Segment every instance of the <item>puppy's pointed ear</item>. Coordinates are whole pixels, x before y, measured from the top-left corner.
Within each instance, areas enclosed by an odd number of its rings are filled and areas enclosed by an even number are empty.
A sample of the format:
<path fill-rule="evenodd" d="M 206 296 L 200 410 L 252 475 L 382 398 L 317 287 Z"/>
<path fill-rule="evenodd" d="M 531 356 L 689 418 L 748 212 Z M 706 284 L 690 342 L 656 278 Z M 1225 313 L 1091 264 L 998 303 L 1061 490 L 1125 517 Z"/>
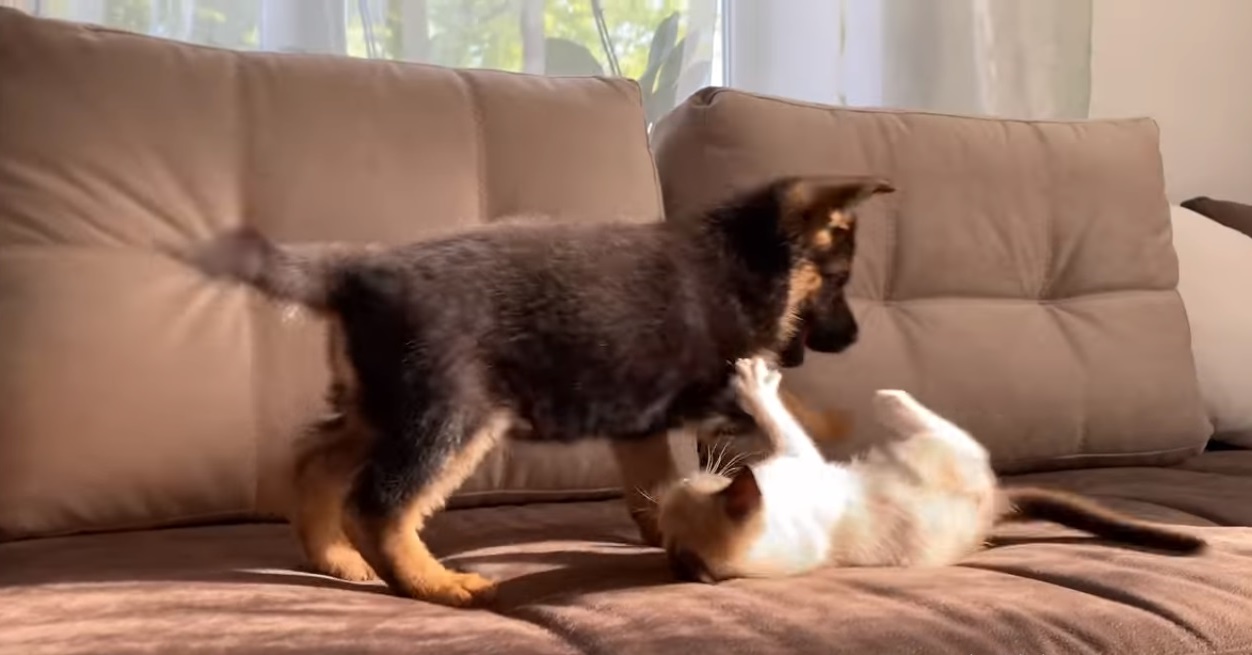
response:
<path fill-rule="evenodd" d="M 733 521 L 740 521 L 746 518 L 761 505 L 762 497 L 755 475 L 749 467 L 743 466 L 732 480 L 730 484 L 719 493 L 726 515 Z"/>
<path fill-rule="evenodd" d="M 876 195 L 892 193 L 896 188 L 886 179 L 871 177 L 801 177 L 782 182 L 779 196 L 784 226 L 791 234 L 805 234 L 830 227 L 849 229 L 854 219 L 852 212 L 856 206 Z"/>

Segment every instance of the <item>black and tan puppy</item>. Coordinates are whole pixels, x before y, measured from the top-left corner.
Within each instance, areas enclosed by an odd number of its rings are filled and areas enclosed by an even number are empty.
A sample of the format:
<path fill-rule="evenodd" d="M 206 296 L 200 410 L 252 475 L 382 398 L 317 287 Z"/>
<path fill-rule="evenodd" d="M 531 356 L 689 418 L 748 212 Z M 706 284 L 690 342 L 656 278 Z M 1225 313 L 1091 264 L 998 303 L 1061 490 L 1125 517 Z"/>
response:
<path fill-rule="evenodd" d="M 855 342 L 858 327 L 842 295 L 854 252 L 854 205 L 891 187 L 878 179 L 790 179 L 759 188 L 696 220 L 659 223 L 574 225 L 543 223 L 503 225 L 389 249 L 345 246 L 284 247 L 245 229 L 179 255 L 209 275 L 240 280 L 277 299 L 299 303 L 331 318 L 332 401 L 339 415 L 319 426 L 314 442 L 299 456 L 296 485 L 299 507 L 293 519 L 314 568 L 349 580 L 379 576 L 399 595 L 460 606 L 491 593 L 492 584 L 478 575 L 447 570 L 430 553 L 417 533 L 501 437 L 566 441 L 592 437 L 611 438 L 627 489 L 651 489 L 677 475 L 664 439 L 667 431 L 699 423 L 735 407 L 727 386 L 736 359 L 756 354 L 783 353 L 795 364 L 805 347 L 835 353 Z M 650 515 L 635 512 L 647 539 L 656 539 Z M 632 495 L 632 509 L 645 506 Z"/>

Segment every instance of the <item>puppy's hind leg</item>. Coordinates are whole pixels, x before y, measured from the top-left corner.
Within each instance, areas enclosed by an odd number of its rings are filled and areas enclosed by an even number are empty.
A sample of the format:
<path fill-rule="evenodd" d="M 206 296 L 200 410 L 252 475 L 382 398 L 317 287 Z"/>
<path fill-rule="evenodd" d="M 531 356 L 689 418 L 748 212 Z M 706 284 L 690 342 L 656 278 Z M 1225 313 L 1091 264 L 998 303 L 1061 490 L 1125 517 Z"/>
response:
<path fill-rule="evenodd" d="M 345 532 L 345 505 L 350 488 L 372 446 L 372 433 L 360 417 L 357 394 L 357 376 L 348 356 L 343 328 L 338 322 L 331 322 L 327 340 L 328 356 L 332 377 L 327 400 L 333 414 L 313 426 L 299 445 L 293 479 L 297 505 L 290 519 L 296 530 L 310 567 L 315 571 L 350 581 L 364 581 L 376 579 L 374 571 L 352 544 Z"/>
<path fill-rule="evenodd" d="M 395 594 L 450 606 L 467 606 L 487 598 L 494 592 L 494 583 L 478 575 L 447 570 L 431 553 L 418 534 L 428 517 L 440 508 L 509 429 L 513 415 L 503 411 L 477 413 L 461 408 L 446 413 L 430 407 L 407 435 L 378 433 L 371 456 L 359 475 L 349 501 L 351 515 L 349 534 L 361 553 Z"/>
<path fill-rule="evenodd" d="M 344 530 L 344 508 L 351 482 L 357 473 L 369 445 L 363 432 L 354 429 L 346 416 L 337 416 L 318 423 L 307 437 L 308 441 L 297 456 L 294 473 L 295 507 L 289 519 L 295 528 L 309 566 L 316 572 L 351 581 L 366 581 L 376 579 L 374 571 L 351 543 Z"/>

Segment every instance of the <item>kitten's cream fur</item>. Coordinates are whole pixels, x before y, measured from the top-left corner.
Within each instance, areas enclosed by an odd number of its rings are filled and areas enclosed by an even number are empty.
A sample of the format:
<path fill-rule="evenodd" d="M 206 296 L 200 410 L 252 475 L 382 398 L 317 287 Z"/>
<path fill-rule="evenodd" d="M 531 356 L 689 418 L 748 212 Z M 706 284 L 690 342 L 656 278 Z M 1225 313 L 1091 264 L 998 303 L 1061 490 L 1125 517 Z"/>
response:
<path fill-rule="evenodd" d="M 1118 515 L 1071 494 L 1040 489 L 1000 489 L 986 450 L 965 431 L 923 406 L 905 391 L 879 390 L 874 399 L 875 416 L 895 437 L 850 464 L 827 462 L 779 398 L 780 374 L 760 359 L 737 362 L 736 390 L 742 407 L 756 419 L 774 454 L 729 476 L 704 471 L 670 488 L 659 500 L 659 526 L 675 569 L 683 577 L 710 581 L 739 577 L 777 577 L 801 573 L 823 566 L 934 566 L 951 564 L 980 549 L 997 521 L 1041 517 L 1107 537 L 1183 552 L 1198 550 L 1205 543 L 1192 535 Z"/>

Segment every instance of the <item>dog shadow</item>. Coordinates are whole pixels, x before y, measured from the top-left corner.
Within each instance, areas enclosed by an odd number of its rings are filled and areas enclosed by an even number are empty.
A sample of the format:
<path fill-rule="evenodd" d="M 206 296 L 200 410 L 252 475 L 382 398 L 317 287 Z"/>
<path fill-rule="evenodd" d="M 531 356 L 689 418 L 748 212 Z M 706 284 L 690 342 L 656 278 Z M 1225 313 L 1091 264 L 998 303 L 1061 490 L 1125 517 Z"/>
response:
<path fill-rule="evenodd" d="M 369 594 L 391 594 L 381 582 L 350 582 L 310 571 L 300 563 L 299 546 L 285 524 L 249 524 L 122 533 L 83 538 L 69 538 L 50 548 L 47 542 L 11 543 L 0 549 L 0 590 L 51 584 L 176 583 L 212 585 L 269 585 Z M 555 602 L 585 594 L 675 583 L 662 550 L 644 548 L 627 520 L 618 525 L 535 523 L 509 526 L 468 526 L 454 521 L 433 527 L 426 542 L 447 566 L 461 570 L 475 570 L 499 581 L 493 607 L 514 608 L 545 602 Z"/>
<path fill-rule="evenodd" d="M 518 609 L 541 604 L 559 604 L 585 595 L 654 587 L 678 583 L 668 567 L 664 552 L 657 550 L 638 550 L 623 546 L 619 552 L 593 551 L 516 552 L 480 555 L 469 554 L 448 558 L 444 563 L 458 570 L 477 570 L 485 567 L 527 565 L 539 569 L 500 579 L 494 597 L 482 609 L 506 613 Z M 391 595 L 390 590 L 380 582 L 351 582 L 301 569 L 246 568 L 201 575 L 154 576 L 148 579 L 168 580 L 172 577 L 178 581 L 227 584 L 268 584 L 372 594 Z M 146 576 L 126 576 L 127 580 L 142 579 Z"/>
<path fill-rule="evenodd" d="M 540 604 L 557 604 L 586 595 L 649 588 L 677 583 L 662 551 L 622 548 L 620 552 L 590 551 L 556 551 L 540 553 L 505 553 L 486 555 L 470 555 L 456 558 L 451 564 L 476 568 L 484 566 L 529 563 L 543 568 L 500 580 L 493 600 L 487 608 L 503 612 Z"/>

